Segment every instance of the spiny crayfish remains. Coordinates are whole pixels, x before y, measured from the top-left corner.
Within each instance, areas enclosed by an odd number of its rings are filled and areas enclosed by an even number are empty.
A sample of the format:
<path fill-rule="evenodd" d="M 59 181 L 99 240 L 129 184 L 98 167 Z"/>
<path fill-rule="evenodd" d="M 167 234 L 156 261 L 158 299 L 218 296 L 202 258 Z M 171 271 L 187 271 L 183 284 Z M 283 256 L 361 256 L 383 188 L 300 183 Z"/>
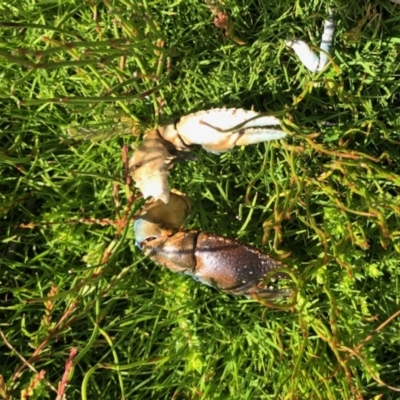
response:
<path fill-rule="evenodd" d="M 204 232 L 179 230 L 190 212 L 190 202 L 188 198 L 170 191 L 168 183 L 168 176 L 174 160 L 188 158 L 194 145 L 199 145 L 209 152 L 220 153 L 230 150 L 236 146 L 244 146 L 266 141 L 283 139 L 286 135 L 278 118 L 242 109 L 222 109 L 203 111 L 185 116 L 149 132 L 134 153 L 129 162 L 130 174 L 145 198 L 152 197 L 153 201 L 148 201 L 143 212 L 134 223 L 134 232 L 137 245 L 154 261 L 167 267 L 172 271 L 189 275 L 203 283 L 228 293 L 266 300 L 287 297 L 291 291 L 273 288 L 268 285 L 278 278 L 288 278 L 287 274 L 281 270 L 281 264 L 269 256 L 250 246 L 226 237 Z M 304 41 L 293 40 L 285 43 L 294 50 L 305 66 L 313 72 L 322 70 L 327 64 L 334 31 L 334 22 L 330 13 L 330 18 L 324 24 L 321 46 L 321 57 L 317 56 Z"/>

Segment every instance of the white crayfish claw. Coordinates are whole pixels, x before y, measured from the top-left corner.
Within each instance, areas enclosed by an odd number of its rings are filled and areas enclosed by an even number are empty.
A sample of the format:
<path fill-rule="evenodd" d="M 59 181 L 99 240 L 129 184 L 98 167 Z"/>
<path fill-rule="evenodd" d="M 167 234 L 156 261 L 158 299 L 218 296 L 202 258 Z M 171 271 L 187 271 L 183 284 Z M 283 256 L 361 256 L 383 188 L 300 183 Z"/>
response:
<path fill-rule="evenodd" d="M 172 161 L 178 157 L 185 158 L 185 153 L 190 152 L 192 145 L 199 145 L 209 152 L 220 153 L 230 150 L 236 146 L 248 145 L 271 140 L 283 139 L 287 135 L 280 128 L 280 120 L 272 116 L 265 116 L 259 113 L 242 109 L 213 109 L 208 111 L 201 111 L 181 118 L 171 123 L 149 132 L 135 152 L 129 162 L 130 173 L 145 198 L 151 196 L 156 200 L 160 199 L 167 204 L 169 200 L 169 188 L 168 181 L 169 169 L 173 166 Z"/>
<path fill-rule="evenodd" d="M 230 150 L 236 146 L 248 145 L 271 140 L 281 139 L 287 135 L 281 129 L 265 128 L 269 126 L 280 126 L 280 120 L 272 116 L 263 116 L 258 112 L 241 109 L 214 109 L 207 111 L 202 111 L 182 117 L 177 122 L 166 125 L 160 129 L 163 138 L 174 144 L 177 150 L 184 150 L 189 145 L 200 145 L 207 151 L 215 153 L 221 153 Z M 175 141 L 178 136 L 179 141 Z"/>

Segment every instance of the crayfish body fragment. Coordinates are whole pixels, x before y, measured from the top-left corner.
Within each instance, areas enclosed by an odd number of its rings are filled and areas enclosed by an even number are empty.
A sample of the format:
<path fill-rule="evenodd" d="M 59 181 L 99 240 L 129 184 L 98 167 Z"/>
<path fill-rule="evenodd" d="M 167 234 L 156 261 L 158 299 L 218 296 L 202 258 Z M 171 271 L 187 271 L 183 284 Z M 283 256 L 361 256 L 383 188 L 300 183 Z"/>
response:
<path fill-rule="evenodd" d="M 287 135 L 279 128 L 280 122 L 277 118 L 241 109 L 214 109 L 189 115 L 153 130 L 148 133 L 129 161 L 130 174 L 145 198 L 152 197 L 153 201 L 147 203 L 144 211 L 134 223 L 134 231 L 137 244 L 149 258 L 175 272 L 189 275 L 203 283 L 231 294 L 244 295 L 261 299 L 273 299 L 287 297 L 291 292 L 268 288 L 268 281 L 281 277 L 287 277 L 284 273 L 273 271 L 281 265 L 267 255 L 252 247 L 229 238 L 209 233 L 193 231 L 181 231 L 180 229 L 190 211 L 190 202 L 186 197 L 170 192 L 168 184 L 169 171 L 175 158 L 188 158 L 193 145 L 198 145 L 211 152 L 219 153 L 231 150 L 235 146 L 248 145 L 265 141 L 281 139 Z"/>
<path fill-rule="evenodd" d="M 134 228 L 137 244 L 149 258 L 175 272 L 192 276 L 196 280 L 230 294 L 271 300 L 289 296 L 290 292 L 286 290 L 273 289 L 267 286 L 267 281 L 288 277 L 283 273 L 273 271 L 282 264 L 253 247 L 229 238 L 209 233 L 194 231 L 179 231 L 179 226 L 187 216 L 190 207 L 185 197 L 170 192 L 170 202 L 165 204 L 159 200 L 149 205 L 146 212 L 135 223 Z M 177 212 L 171 215 L 172 210 Z"/>
<path fill-rule="evenodd" d="M 185 116 L 173 122 L 160 127 L 149 132 L 134 153 L 129 162 L 130 173 L 145 198 L 152 197 L 156 200 L 160 199 L 167 204 L 169 200 L 169 191 L 168 180 L 169 170 L 173 165 L 173 161 L 177 158 L 190 158 L 190 152 L 194 145 L 200 145 L 208 152 L 220 153 L 231 150 L 233 147 L 253 144 L 265 141 L 281 139 L 287 135 L 280 128 L 280 120 L 272 116 L 265 116 L 259 113 L 242 109 L 223 109 L 203 111 Z"/>

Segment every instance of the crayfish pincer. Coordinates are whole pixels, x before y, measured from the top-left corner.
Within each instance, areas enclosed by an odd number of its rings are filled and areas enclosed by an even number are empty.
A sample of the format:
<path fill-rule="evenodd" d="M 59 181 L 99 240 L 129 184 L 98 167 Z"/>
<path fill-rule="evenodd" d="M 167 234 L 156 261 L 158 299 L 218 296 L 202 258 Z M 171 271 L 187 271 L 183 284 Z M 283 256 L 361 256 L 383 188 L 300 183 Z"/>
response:
<path fill-rule="evenodd" d="M 195 145 L 200 146 L 207 151 L 219 154 L 232 149 L 236 146 L 244 146 L 271 140 L 277 140 L 286 137 L 286 133 L 280 128 L 280 120 L 273 116 L 268 116 L 252 111 L 241 109 L 227 109 L 223 108 L 199 112 L 185 116 L 150 131 L 146 136 L 129 161 L 130 174 L 145 198 L 152 197 L 156 200 L 161 199 L 164 203 L 168 203 L 169 195 L 168 175 L 175 159 L 181 159 L 190 158 L 191 151 Z"/>
<path fill-rule="evenodd" d="M 135 221 L 134 228 L 137 244 L 149 258 L 175 272 L 186 274 L 205 284 L 234 295 L 246 295 L 250 297 L 262 299 L 274 299 L 288 296 L 290 292 L 271 288 L 266 285 L 268 278 L 273 281 L 277 278 L 287 277 L 283 272 L 273 272 L 281 264 L 253 247 L 229 238 L 208 233 L 195 231 L 179 231 L 179 227 L 184 221 L 190 210 L 190 203 L 186 198 L 174 193 L 169 193 L 169 203 L 165 204 L 160 199 L 148 205 L 146 211 Z"/>
<path fill-rule="evenodd" d="M 280 127 L 280 120 L 275 117 L 241 109 L 227 109 L 223 108 L 200 112 L 183 117 L 149 132 L 134 153 L 129 162 L 130 174 L 145 198 L 152 197 L 154 202 L 147 203 L 146 209 L 135 222 L 134 229 L 136 242 L 146 255 L 154 261 L 167 267 L 172 271 L 189 275 L 203 283 L 229 293 L 264 299 L 272 299 L 286 297 L 290 292 L 268 288 L 267 281 L 287 276 L 276 270 L 281 264 L 267 255 L 248 245 L 229 238 L 209 233 L 193 231 L 181 231 L 180 229 L 190 211 L 190 201 L 185 197 L 170 192 L 168 182 L 169 172 L 176 158 L 187 158 L 193 146 L 197 145 L 210 152 L 219 153 L 231 150 L 236 146 L 245 146 L 265 141 L 282 139 L 287 135 Z"/>

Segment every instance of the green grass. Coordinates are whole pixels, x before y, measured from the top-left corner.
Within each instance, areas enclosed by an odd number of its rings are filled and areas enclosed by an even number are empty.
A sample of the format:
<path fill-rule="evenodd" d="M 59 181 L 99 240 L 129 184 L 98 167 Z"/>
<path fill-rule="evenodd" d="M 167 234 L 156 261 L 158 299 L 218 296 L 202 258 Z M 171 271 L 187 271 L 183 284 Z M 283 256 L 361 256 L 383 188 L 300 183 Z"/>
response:
<path fill-rule="evenodd" d="M 400 221 L 400 95 L 400 6 L 387 0 L 322 2 L 314 0 L 278 1 L 224 0 L 224 8 L 234 29 L 228 36 L 214 26 L 211 10 L 201 1 L 64 1 L 1 1 L 0 44 L 0 238 L 0 398 L 117 399 L 323 399 L 398 398 L 400 385 L 399 287 Z M 189 194 L 195 206 L 188 227 L 238 238 L 256 246 L 295 269 L 299 278 L 297 303 L 290 311 L 268 308 L 244 298 L 234 298 L 153 264 L 135 247 L 131 222 L 144 203 L 126 177 L 124 156 L 148 128 L 174 117 L 203 109 L 225 106 L 281 113 L 291 137 L 285 141 L 238 149 L 221 157 L 197 151 L 198 161 L 176 166 L 171 173 L 171 186 Z M 310 74 L 284 45 L 284 41 L 295 36 L 318 43 L 329 5 L 335 10 L 337 25 L 333 65 L 321 74 Z"/>

